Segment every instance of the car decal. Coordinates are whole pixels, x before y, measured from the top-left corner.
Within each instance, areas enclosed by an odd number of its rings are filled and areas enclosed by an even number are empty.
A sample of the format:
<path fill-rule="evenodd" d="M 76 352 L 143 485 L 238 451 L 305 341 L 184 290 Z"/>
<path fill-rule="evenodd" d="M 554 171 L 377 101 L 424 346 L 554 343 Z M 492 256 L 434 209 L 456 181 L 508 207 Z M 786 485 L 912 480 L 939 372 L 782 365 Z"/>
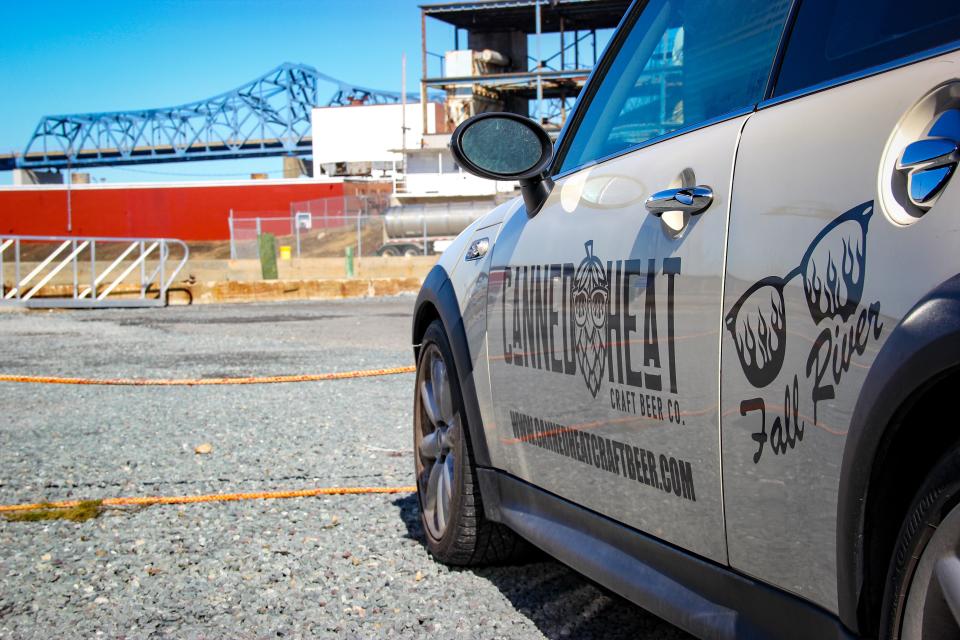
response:
<path fill-rule="evenodd" d="M 514 438 L 512 442 L 532 445 L 612 474 L 647 485 L 653 488 L 696 503 L 696 494 L 694 484 L 694 467 L 690 462 L 662 453 L 658 453 L 573 426 L 566 426 L 515 410 L 510 410 L 510 423 Z"/>
<path fill-rule="evenodd" d="M 606 381 L 611 408 L 624 413 L 647 417 L 672 424 L 685 424 L 680 406 L 674 316 L 676 283 L 681 273 L 681 258 L 608 260 L 604 263 L 596 254 L 594 241 L 588 240 L 584 246 L 586 254 L 577 267 L 571 262 L 559 264 L 510 265 L 494 269 L 490 281 L 500 285 L 501 355 L 493 357 L 509 365 L 541 370 L 546 373 L 576 376 L 578 369 L 591 398 L 598 398 Z"/>
<path fill-rule="evenodd" d="M 605 339 L 607 327 L 609 291 L 609 283 L 601 261 L 592 253 L 593 240 L 584 243 L 587 255 L 577 268 L 573 285 L 573 305 L 575 324 L 575 349 L 580 370 L 589 391 L 595 398 L 599 390 L 605 367 Z"/>
<path fill-rule="evenodd" d="M 783 405 L 773 405 L 783 410 L 767 429 L 767 402 L 762 396 L 741 400 L 739 409 L 741 417 L 755 412 L 760 414 L 760 427 L 751 436 L 758 446 L 752 460 L 758 464 L 768 443 L 774 454 L 786 454 L 804 438 L 806 419 L 800 413 L 801 381 L 810 387 L 809 395 L 813 408 L 812 423 L 818 426 L 818 404 L 836 397 L 836 389 L 856 356 L 862 356 L 870 342 L 878 340 L 883 329 L 880 319 L 880 301 L 861 306 L 866 274 L 867 233 L 874 210 L 873 200 L 851 209 L 834 219 L 817 234 L 804 253 L 799 265 L 784 276 L 768 276 L 748 287 L 726 316 L 725 321 L 747 383 L 757 389 L 764 389 L 780 377 L 785 360 L 788 336 L 788 316 L 784 299 L 784 288 L 797 277 L 801 278 L 807 314 L 818 332 L 804 365 L 783 388 Z M 789 320 L 803 323 L 804 317 Z"/>

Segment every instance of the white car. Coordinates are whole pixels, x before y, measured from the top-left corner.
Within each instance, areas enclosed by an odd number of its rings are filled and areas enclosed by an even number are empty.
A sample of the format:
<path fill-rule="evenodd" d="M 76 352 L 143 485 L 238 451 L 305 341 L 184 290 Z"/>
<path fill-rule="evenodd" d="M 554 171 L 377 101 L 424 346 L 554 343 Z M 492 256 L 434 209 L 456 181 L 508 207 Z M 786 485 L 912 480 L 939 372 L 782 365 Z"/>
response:
<path fill-rule="evenodd" d="M 418 492 L 428 548 L 438 560 L 453 564 L 504 562 L 522 555 L 527 541 L 661 617 L 703 638 L 960 638 L 960 430 L 950 397 L 960 389 L 960 184 L 952 181 L 960 155 L 960 3 L 931 0 L 650 0 L 634 2 L 589 81 L 555 147 L 537 123 L 513 114 L 484 113 L 461 124 L 450 143 L 460 166 L 476 175 L 521 182 L 522 197 L 498 207 L 458 236 L 426 279 L 416 305 L 413 338 L 417 366 L 414 429 Z"/>

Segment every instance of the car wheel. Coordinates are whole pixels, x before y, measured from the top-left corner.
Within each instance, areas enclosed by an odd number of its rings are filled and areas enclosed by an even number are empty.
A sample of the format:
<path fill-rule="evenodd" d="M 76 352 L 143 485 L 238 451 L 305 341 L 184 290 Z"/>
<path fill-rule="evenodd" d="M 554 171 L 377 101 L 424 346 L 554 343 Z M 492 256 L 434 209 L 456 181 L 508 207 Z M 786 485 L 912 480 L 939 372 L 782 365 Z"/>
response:
<path fill-rule="evenodd" d="M 960 448 L 955 448 L 934 467 L 917 495 L 901 528 L 889 569 L 885 591 L 881 637 L 893 640 L 935 640 L 960 637 Z"/>
<path fill-rule="evenodd" d="M 435 319 L 426 330 L 419 350 L 414 408 L 414 451 L 417 488 L 421 519 L 430 553 L 441 562 L 453 565 L 477 565 L 503 562 L 516 559 L 525 546 L 517 535 L 502 525 L 485 519 L 460 389 L 450 346 L 441 322 Z"/>

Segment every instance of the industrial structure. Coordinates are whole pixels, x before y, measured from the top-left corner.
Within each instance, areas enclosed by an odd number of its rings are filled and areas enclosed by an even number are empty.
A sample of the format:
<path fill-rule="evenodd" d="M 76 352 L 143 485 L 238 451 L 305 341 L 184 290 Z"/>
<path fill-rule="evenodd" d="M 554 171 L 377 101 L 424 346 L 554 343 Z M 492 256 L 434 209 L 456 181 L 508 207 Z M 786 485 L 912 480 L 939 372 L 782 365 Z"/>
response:
<path fill-rule="evenodd" d="M 630 4 L 630 0 L 475 0 L 421 5 L 421 56 L 423 75 L 420 86 L 422 104 L 433 89 L 444 91 L 448 122 L 454 126 L 468 117 L 486 111 L 507 111 L 535 118 L 547 127 L 559 128 L 598 59 L 598 31 L 615 29 Z M 440 54 L 428 49 L 427 18 L 454 26 L 453 49 Z M 559 45 L 545 51 L 543 35 L 557 33 Z M 431 63 L 436 58 L 440 65 Z"/>
<path fill-rule="evenodd" d="M 315 107 L 394 104 L 420 101 L 423 133 L 428 131 L 428 103 L 443 101 L 445 122 L 432 126 L 433 132 L 449 131 L 465 118 L 482 111 L 505 110 L 536 117 L 548 125 L 560 125 L 598 58 L 597 31 L 616 27 L 631 0 L 477 0 L 426 4 L 421 7 L 422 69 L 419 98 L 344 82 L 304 64 L 285 63 L 238 88 L 207 99 L 171 107 L 138 110 L 45 116 L 41 119 L 21 154 L 0 155 L 0 169 L 80 169 L 92 167 L 273 156 L 307 156 L 313 151 L 311 112 Z M 454 26 L 453 49 L 438 53 L 428 50 L 426 31 L 428 18 Z M 559 34 L 559 48 L 544 52 L 541 36 L 551 33 Z M 335 92 L 325 101 L 320 98 L 320 84 L 333 84 Z M 439 58 L 439 74 L 433 73 L 437 65 L 429 62 Z M 466 48 L 460 48 L 462 31 Z"/>
<path fill-rule="evenodd" d="M 348 198 L 390 192 L 391 204 L 376 210 L 390 218 L 378 253 L 386 255 L 436 249 L 470 221 L 515 194 L 516 183 L 487 181 L 464 173 L 447 148 L 451 131 L 468 116 L 487 111 L 507 111 L 536 118 L 551 131 L 558 132 L 598 58 L 600 51 L 629 6 L 631 0 L 474 0 L 421 5 L 422 75 L 418 94 L 406 94 L 405 63 L 401 91 L 383 91 L 343 82 L 306 65 L 286 63 L 232 91 L 184 105 L 146 110 L 43 116 L 22 153 L 0 157 L 0 170 L 17 169 L 13 187 L 0 187 L 0 233 L 26 235 L 166 236 L 191 241 L 222 241 L 233 237 L 235 214 L 297 216 L 296 202 L 324 201 L 319 214 L 343 219 Z M 90 184 L 85 170 L 93 167 L 263 157 L 284 157 L 284 177 L 299 179 L 134 184 Z M 672 37 L 659 45 L 664 59 L 649 71 L 644 91 L 671 91 L 681 62 L 682 38 Z M 453 42 L 446 45 L 426 39 L 430 20 L 453 27 Z M 650 126 L 656 128 L 676 114 L 649 113 Z M 333 85 L 333 95 L 321 97 L 324 84 Z M 639 100 L 637 107 L 644 110 L 656 101 Z"/>

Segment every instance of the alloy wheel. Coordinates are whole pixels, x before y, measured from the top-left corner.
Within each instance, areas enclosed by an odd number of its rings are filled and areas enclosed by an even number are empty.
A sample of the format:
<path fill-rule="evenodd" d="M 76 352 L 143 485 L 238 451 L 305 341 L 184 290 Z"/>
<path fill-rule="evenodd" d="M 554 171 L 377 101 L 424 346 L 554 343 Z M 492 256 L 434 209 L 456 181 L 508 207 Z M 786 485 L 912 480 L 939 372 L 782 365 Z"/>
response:
<path fill-rule="evenodd" d="M 430 535 L 438 541 L 443 535 L 451 521 L 457 469 L 456 447 L 460 434 L 460 417 L 454 406 L 449 370 L 436 344 L 428 344 L 421 360 L 420 382 L 418 386 L 419 402 L 419 426 L 416 434 L 417 478 L 424 521 Z"/>

